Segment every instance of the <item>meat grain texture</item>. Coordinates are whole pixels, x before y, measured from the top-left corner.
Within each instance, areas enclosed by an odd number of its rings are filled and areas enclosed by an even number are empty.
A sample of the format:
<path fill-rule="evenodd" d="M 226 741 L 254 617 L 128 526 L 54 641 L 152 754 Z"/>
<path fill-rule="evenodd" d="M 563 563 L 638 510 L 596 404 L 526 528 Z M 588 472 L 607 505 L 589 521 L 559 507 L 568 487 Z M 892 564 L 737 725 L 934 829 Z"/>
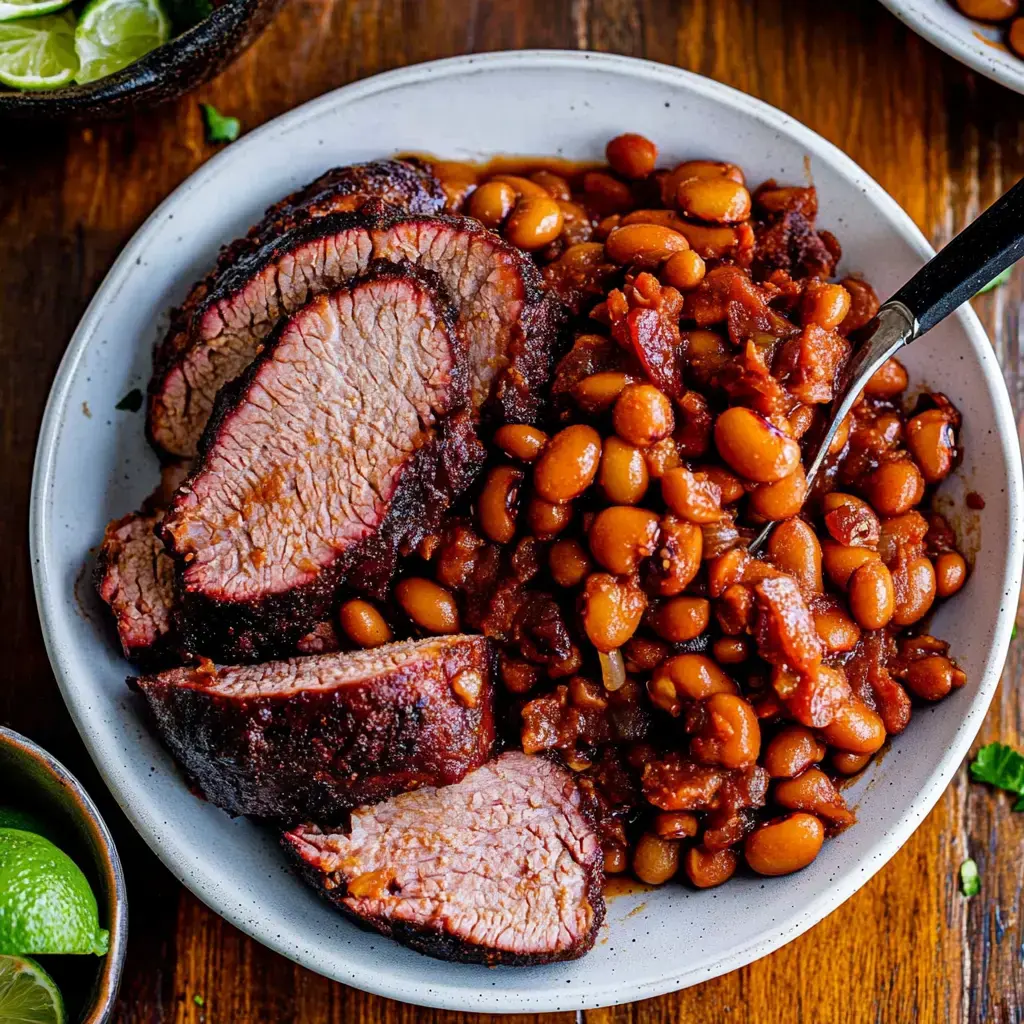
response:
<path fill-rule="evenodd" d="M 495 736 L 491 647 L 485 637 L 463 635 L 395 643 L 376 649 L 318 655 L 250 666 L 179 668 L 132 681 L 146 700 L 161 739 L 206 798 L 232 814 L 246 814 L 287 824 L 308 820 L 336 822 L 347 809 L 417 787 L 455 783 L 490 756 Z"/>
<path fill-rule="evenodd" d="M 359 923 L 426 954 L 447 960 L 471 963 L 525 965 L 575 959 L 591 949 L 605 912 L 602 895 L 603 855 L 593 827 L 581 809 L 580 794 L 569 772 L 547 759 L 511 751 L 471 773 L 461 783 L 441 788 L 427 788 L 353 811 L 347 833 L 305 824 L 285 834 L 282 843 L 308 881 L 339 909 Z"/>
<path fill-rule="evenodd" d="M 280 325 L 250 369 L 222 393 L 196 469 L 177 495 L 160 531 L 178 564 L 181 630 L 188 648 L 223 661 L 252 659 L 288 650 L 330 612 L 339 583 L 375 594 L 387 588 L 400 546 L 435 528 L 452 498 L 469 485 L 484 454 L 464 414 L 467 392 L 465 353 L 453 327 L 453 315 L 424 271 L 380 261 L 354 284 L 319 297 Z"/>

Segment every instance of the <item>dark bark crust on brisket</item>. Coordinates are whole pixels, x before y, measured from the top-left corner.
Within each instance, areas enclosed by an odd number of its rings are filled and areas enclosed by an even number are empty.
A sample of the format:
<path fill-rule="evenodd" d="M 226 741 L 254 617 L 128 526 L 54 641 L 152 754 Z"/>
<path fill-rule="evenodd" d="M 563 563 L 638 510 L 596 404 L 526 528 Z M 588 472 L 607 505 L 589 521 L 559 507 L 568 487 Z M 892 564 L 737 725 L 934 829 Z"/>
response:
<path fill-rule="evenodd" d="M 365 929 L 375 931 L 429 956 L 454 962 L 523 966 L 577 959 L 591 949 L 604 916 L 602 848 L 571 774 L 549 760 L 511 751 L 470 774 L 456 786 L 411 794 L 353 812 L 348 833 L 327 834 L 316 825 L 301 826 L 284 835 L 282 844 L 301 876 L 335 907 Z"/>
<path fill-rule="evenodd" d="M 401 642 L 373 650 L 326 654 L 255 666 L 219 669 L 183 668 L 130 681 L 144 695 L 163 742 L 206 798 L 229 813 L 268 818 L 286 826 L 310 818 L 338 823 L 346 810 L 420 786 L 453 784 L 489 758 L 494 740 L 492 649 L 485 637 L 456 636 Z M 477 692 L 472 707 L 451 686 L 458 679 L 464 692 Z"/>
<path fill-rule="evenodd" d="M 169 426 L 160 396 L 167 386 L 166 379 L 191 344 L 192 328 L 198 311 L 207 306 L 213 292 L 220 289 L 226 273 L 240 260 L 256 252 L 263 246 L 298 226 L 331 213 L 357 210 L 369 199 L 381 199 L 414 213 L 430 213 L 444 209 L 445 196 L 440 184 L 429 170 L 417 161 L 391 159 L 331 169 L 306 186 L 268 208 L 263 217 L 245 236 L 222 247 L 213 270 L 192 288 L 181 306 L 171 311 L 171 321 L 166 335 L 154 354 L 154 372 L 150 382 L 147 410 L 147 435 L 159 455 L 170 458 L 191 457 L 194 453 Z"/>
<path fill-rule="evenodd" d="M 415 546 L 424 535 L 436 530 L 454 498 L 467 488 L 483 463 L 485 452 L 464 409 L 466 390 L 464 356 L 454 328 L 454 313 L 440 298 L 434 306 L 446 325 L 453 362 L 447 388 L 450 413 L 440 416 L 435 427 L 412 441 L 417 445 L 404 467 L 384 514 L 370 534 L 321 567 L 312 581 L 289 587 L 285 592 L 261 592 L 253 598 L 224 599 L 207 585 L 190 582 L 190 564 L 196 555 L 188 535 L 190 511 L 197 503 L 193 489 L 202 476 L 217 473 L 207 465 L 221 443 L 226 421 L 249 402 L 266 396 L 259 387 L 250 395 L 263 367 L 273 362 L 279 345 L 289 337 L 289 324 L 297 323 L 314 307 L 308 307 L 277 327 L 260 355 L 243 375 L 222 390 L 201 445 L 202 452 L 194 472 L 180 491 L 160 530 L 176 561 L 179 599 L 175 618 L 186 649 L 221 661 L 249 661 L 292 653 L 298 641 L 331 612 L 340 583 L 379 598 L 387 590 L 401 546 Z M 345 291 L 357 296 L 377 282 L 409 282 L 438 296 L 437 278 L 422 269 L 377 260 L 366 276 Z M 353 350 L 353 356 L 359 360 L 364 353 Z"/>

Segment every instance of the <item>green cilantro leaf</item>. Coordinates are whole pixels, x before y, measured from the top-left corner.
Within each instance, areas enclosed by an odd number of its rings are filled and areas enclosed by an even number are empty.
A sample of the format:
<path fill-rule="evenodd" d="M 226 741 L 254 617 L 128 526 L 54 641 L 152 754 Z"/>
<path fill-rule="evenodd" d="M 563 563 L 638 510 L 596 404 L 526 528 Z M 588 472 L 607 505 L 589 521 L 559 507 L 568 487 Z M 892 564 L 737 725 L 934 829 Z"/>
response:
<path fill-rule="evenodd" d="M 976 297 L 985 294 L 1009 282 L 1013 268 L 1012 266 L 1007 268 L 993 279 L 976 293 Z"/>
<path fill-rule="evenodd" d="M 139 411 L 143 403 L 143 395 L 140 389 L 136 388 L 127 393 L 115 406 L 116 410 L 135 412 Z"/>
<path fill-rule="evenodd" d="M 207 140 L 211 143 L 232 142 L 238 138 L 240 131 L 240 122 L 237 118 L 223 115 L 210 104 L 201 104 L 205 123 Z"/>
<path fill-rule="evenodd" d="M 1011 631 L 1011 641 L 1016 639 L 1018 628 L 1015 622 Z"/>
<path fill-rule="evenodd" d="M 1012 747 L 998 743 L 992 743 L 980 748 L 970 766 L 970 773 L 973 780 L 988 783 L 1020 796 L 1014 807 L 1014 811 L 1024 811 L 1024 756 Z"/>
<path fill-rule="evenodd" d="M 971 897 L 977 895 L 980 891 L 980 876 L 976 862 L 972 858 L 968 858 L 961 865 L 959 870 L 960 878 L 960 887 L 962 894 L 966 897 Z"/>
<path fill-rule="evenodd" d="M 193 1001 L 196 1006 L 201 1007 L 205 1006 L 205 1000 L 203 996 L 199 994 L 193 995 Z"/>

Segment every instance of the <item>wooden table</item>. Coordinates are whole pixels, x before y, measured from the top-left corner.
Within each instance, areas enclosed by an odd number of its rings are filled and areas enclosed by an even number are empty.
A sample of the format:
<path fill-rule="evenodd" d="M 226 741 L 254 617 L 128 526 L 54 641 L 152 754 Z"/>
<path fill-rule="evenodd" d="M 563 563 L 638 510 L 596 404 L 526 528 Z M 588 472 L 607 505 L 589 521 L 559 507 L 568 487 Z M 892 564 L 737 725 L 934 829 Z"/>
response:
<path fill-rule="evenodd" d="M 117 1019 L 134 1022 L 457 1022 L 475 1016 L 421 1010 L 363 994 L 298 968 L 229 927 L 172 879 L 138 838 L 104 790 L 70 722 L 44 654 L 33 598 L 25 528 L 35 438 L 51 379 L 73 328 L 118 251 L 158 202 L 215 151 L 203 141 L 198 101 L 240 116 L 248 129 L 334 87 L 395 66 L 473 51 L 526 47 L 581 47 L 641 56 L 695 70 L 777 105 L 843 148 L 896 198 L 938 247 L 1024 172 L 1024 99 L 979 77 L 910 33 L 875 0 L 294 0 L 253 50 L 212 84 L 171 107 L 114 126 L 5 132 L 0 143 L 0 550 L 6 551 L 0 601 L 5 648 L 0 721 L 26 733 L 61 756 L 95 793 L 117 836 L 129 878 L 133 930 Z M 686 991 L 636 1005 L 585 1013 L 586 1024 L 677 1022 L 787 1024 L 962 1021 L 1019 1024 L 1024 1018 L 1024 814 L 1012 814 L 1009 801 L 967 781 L 963 769 L 933 812 L 899 854 L 863 890 L 810 933 L 756 964 Z M 1010 285 L 975 302 L 1002 361 L 1018 413 L 1024 403 L 1020 322 L 1024 274 L 1018 271 Z M 1024 636 L 1016 641 L 981 739 L 1023 744 L 1024 706 L 1016 691 L 1024 655 Z M 967 854 L 976 857 L 982 876 L 982 895 L 967 902 L 957 892 L 956 869 Z M 574 1014 L 555 1014 L 545 1020 L 573 1024 Z"/>

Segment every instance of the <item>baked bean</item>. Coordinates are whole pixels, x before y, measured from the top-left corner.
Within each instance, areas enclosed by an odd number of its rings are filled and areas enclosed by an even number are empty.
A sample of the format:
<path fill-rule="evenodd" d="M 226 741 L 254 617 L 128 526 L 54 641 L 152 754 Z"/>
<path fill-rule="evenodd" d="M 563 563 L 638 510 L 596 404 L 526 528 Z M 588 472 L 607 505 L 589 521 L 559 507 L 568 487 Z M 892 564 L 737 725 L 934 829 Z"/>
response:
<path fill-rule="evenodd" d="M 815 418 L 815 408 L 807 405 L 798 405 L 787 418 L 789 434 L 796 439 L 802 438 L 810 428 Z"/>
<path fill-rule="evenodd" d="M 494 229 L 500 228 L 514 208 L 517 200 L 517 195 L 512 186 L 503 182 L 493 180 L 484 183 L 473 192 L 468 201 L 468 213 L 488 227 Z"/>
<path fill-rule="evenodd" d="M 619 575 L 631 573 L 637 568 L 641 560 L 653 554 L 657 546 L 659 534 L 659 521 L 656 513 L 626 505 L 615 505 L 601 510 L 595 517 L 588 532 L 588 541 L 591 553 L 600 564 L 611 572 Z"/>
<path fill-rule="evenodd" d="M 685 332 L 683 336 L 686 342 L 686 358 L 691 377 L 699 384 L 704 387 L 708 386 L 715 375 L 725 366 L 730 354 L 728 342 L 713 330 L 697 329 Z"/>
<path fill-rule="evenodd" d="M 683 220 L 676 211 L 665 209 L 636 209 L 620 217 L 618 224 L 623 226 L 637 224 L 653 224 L 668 228 L 681 233 L 687 222 Z"/>
<path fill-rule="evenodd" d="M 573 508 L 571 503 L 554 503 L 548 502 L 534 495 L 527 502 L 524 514 L 525 521 L 530 533 L 540 540 L 549 540 L 565 529 L 573 519 Z"/>
<path fill-rule="evenodd" d="M 803 772 L 813 764 L 820 762 L 826 754 L 825 745 L 806 727 L 799 725 L 790 725 L 785 727 L 772 738 L 766 746 L 762 760 L 763 765 L 772 778 L 792 778 Z"/>
<path fill-rule="evenodd" d="M 770 483 L 782 479 L 792 473 L 800 463 L 800 447 L 795 441 L 785 435 L 760 415 L 745 407 L 735 406 L 727 409 L 717 417 L 714 430 L 715 441 L 719 452 L 729 467 L 741 476 L 758 483 Z"/>
<path fill-rule="evenodd" d="M 674 418 L 671 403 L 666 395 L 656 387 L 648 384 L 628 384 L 616 399 L 612 415 L 613 428 L 623 440 L 640 447 L 647 447 L 671 434 L 674 427 Z"/>
<path fill-rule="evenodd" d="M 548 440 L 548 435 L 543 431 L 531 426 L 523 424 L 509 424 L 501 427 L 494 433 L 494 443 L 509 456 L 524 462 L 532 462 L 538 457 Z"/>
<path fill-rule="evenodd" d="M 947 598 L 958 592 L 965 583 L 967 574 L 967 567 L 963 556 L 956 552 L 946 552 L 937 557 L 934 564 L 936 580 L 936 595 L 941 598 Z"/>
<path fill-rule="evenodd" d="M 819 818 L 804 812 L 796 812 L 786 817 L 761 826 L 747 837 L 744 844 L 744 852 L 748 865 L 757 873 L 768 876 L 779 876 L 795 872 L 809 865 L 819 853 L 824 840 L 824 828 Z"/>
<path fill-rule="evenodd" d="M 873 288 L 866 282 L 859 278 L 853 277 L 842 279 L 841 283 L 851 296 L 851 309 L 838 330 L 845 336 L 868 324 L 878 311 L 880 302 Z"/>
<path fill-rule="evenodd" d="M 674 205 L 679 184 L 683 181 L 693 178 L 714 178 L 725 177 L 740 184 L 746 184 L 742 169 L 735 165 L 722 162 L 706 160 L 683 161 L 661 179 L 661 195 L 663 203 L 667 207 Z"/>
<path fill-rule="evenodd" d="M 721 494 L 721 504 L 726 505 L 734 503 L 744 496 L 746 492 L 743 484 L 739 477 L 719 465 L 703 464 L 696 467 L 697 472 L 702 473 L 707 476 L 710 481 L 718 486 Z"/>
<path fill-rule="evenodd" d="M 874 754 L 885 742 L 886 733 L 881 717 L 873 710 L 857 698 L 853 698 L 840 707 L 831 723 L 822 729 L 822 734 L 828 744 L 844 751 L 857 754 Z"/>
<path fill-rule="evenodd" d="M 616 227 L 608 236 L 605 242 L 605 250 L 610 260 L 621 265 L 655 269 L 676 253 L 689 249 L 689 244 L 683 235 L 669 228 L 651 224 L 633 224 Z"/>
<path fill-rule="evenodd" d="M 916 549 L 920 547 L 928 532 L 928 522 L 918 511 L 911 511 L 902 515 L 888 518 L 882 524 L 878 547 L 879 553 L 883 561 L 890 565 L 896 560 L 901 546 Z"/>
<path fill-rule="evenodd" d="M 1019 0 L 956 0 L 957 6 L 966 16 L 980 20 L 997 22 L 1006 20 L 1015 16 L 1019 9 Z"/>
<path fill-rule="evenodd" d="M 815 324 L 827 330 L 835 329 L 841 324 L 850 310 L 851 300 L 849 292 L 841 285 L 818 281 L 810 281 L 806 287 L 801 302 L 801 317 L 804 324 Z"/>
<path fill-rule="evenodd" d="M 446 209 L 453 210 L 461 209 L 466 198 L 477 186 L 479 175 L 478 169 L 472 165 L 455 161 L 432 161 L 430 169 L 439 182 L 446 196 Z"/>
<path fill-rule="evenodd" d="M 519 175 L 501 173 L 492 176 L 489 180 L 493 182 L 502 183 L 511 187 L 517 198 L 552 198 L 545 188 L 541 185 Z"/>
<path fill-rule="evenodd" d="M 342 630 L 352 642 L 363 648 L 374 648 L 392 640 L 392 632 L 384 618 L 375 606 L 366 600 L 353 599 L 343 603 L 339 609 L 339 624 Z"/>
<path fill-rule="evenodd" d="M 861 631 L 857 624 L 838 606 L 814 611 L 815 628 L 828 654 L 846 653 L 854 649 L 861 636 Z"/>
<path fill-rule="evenodd" d="M 592 171 L 584 174 L 582 183 L 585 201 L 598 212 L 604 214 L 620 213 L 629 210 L 633 205 L 633 195 L 629 185 L 604 172 Z"/>
<path fill-rule="evenodd" d="M 635 505 L 644 497 L 648 487 L 649 477 L 647 465 L 641 449 L 622 440 L 616 436 L 610 436 L 604 442 L 598 478 L 598 483 L 608 500 L 620 505 Z"/>
<path fill-rule="evenodd" d="M 796 777 L 780 781 L 774 786 L 773 797 L 775 802 L 786 809 L 810 812 L 834 826 L 845 827 L 855 822 L 855 816 L 849 810 L 843 798 L 827 775 L 818 768 L 810 767 Z"/>
<path fill-rule="evenodd" d="M 1015 18 L 1010 24 L 1007 34 L 1007 41 L 1010 47 L 1017 56 L 1024 58 L 1024 18 Z"/>
<path fill-rule="evenodd" d="M 685 812 L 660 812 L 653 817 L 652 825 L 654 833 L 661 838 L 678 840 L 692 837 L 696 835 L 699 825 L 696 815 Z"/>
<path fill-rule="evenodd" d="M 723 176 L 715 178 L 691 178 L 680 181 L 676 194 L 676 203 L 681 213 L 705 222 L 729 224 L 745 220 L 751 215 L 751 196 L 745 186 Z"/>
<path fill-rule="evenodd" d="M 738 685 L 711 659 L 699 654 L 682 654 L 670 658 L 657 668 L 652 679 L 664 679 L 678 698 L 690 700 L 704 700 L 716 694 L 739 694 Z"/>
<path fill-rule="evenodd" d="M 894 398 L 899 395 L 907 388 L 909 379 L 907 372 L 903 365 L 895 358 L 890 358 L 870 377 L 864 388 L 865 395 L 879 398 Z"/>
<path fill-rule="evenodd" d="M 625 133 L 610 140 L 606 147 L 606 157 L 611 168 L 620 176 L 629 179 L 643 179 L 654 171 L 657 159 L 657 146 L 644 136 L 634 133 Z"/>
<path fill-rule="evenodd" d="M 737 695 L 726 693 L 715 693 L 703 703 L 704 723 L 691 739 L 690 750 L 695 759 L 706 764 L 716 764 L 729 769 L 745 767 L 755 764 L 760 750 L 760 727 L 756 716 L 749 702 Z"/>
<path fill-rule="evenodd" d="M 582 410 L 592 413 L 599 413 L 611 408 L 626 386 L 634 382 L 634 378 L 625 373 L 613 371 L 603 371 L 585 377 L 574 385 L 571 392 L 575 402 Z"/>
<path fill-rule="evenodd" d="M 691 847 L 686 853 L 684 860 L 684 869 L 689 880 L 695 887 L 703 889 L 719 886 L 730 879 L 734 874 L 738 864 L 738 855 L 729 848 L 709 852 L 703 845 Z"/>
<path fill-rule="evenodd" d="M 796 578 L 802 590 L 808 594 L 820 594 L 823 589 L 822 567 L 823 555 L 817 536 L 809 525 L 798 517 L 779 524 L 770 536 L 768 543 L 768 556 L 773 565 L 782 571 Z"/>
<path fill-rule="evenodd" d="M 673 516 L 664 516 L 660 524 L 660 545 L 650 560 L 651 578 L 649 585 L 651 591 L 659 596 L 668 597 L 681 593 L 695 578 L 700 568 L 703 551 L 703 533 L 698 525 L 680 520 Z"/>
<path fill-rule="evenodd" d="M 552 546 L 548 554 L 549 569 L 554 580 L 560 586 L 568 588 L 578 586 L 591 571 L 593 564 L 586 550 L 578 540 L 572 539 L 557 540 Z"/>
<path fill-rule="evenodd" d="M 862 483 L 863 490 L 870 503 L 879 513 L 889 516 L 896 516 L 908 511 L 920 502 L 924 494 L 925 482 L 916 465 L 907 458 L 884 463 L 867 476 Z"/>
<path fill-rule="evenodd" d="M 598 471 L 601 454 L 601 439 L 596 430 L 584 424 L 567 426 L 553 437 L 535 464 L 533 478 L 534 486 L 539 497 L 544 500 L 556 504 L 563 504 L 579 496 L 591 485 Z"/>
<path fill-rule="evenodd" d="M 750 493 L 749 508 L 754 515 L 769 521 L 779 521 L 792 518 L 800 512 L 807 495 L 807 482 L 805 473 L 802 465 L 798 465 L 794 471 L 780 480 L 758 486 Z"/>
<path fill-rule="evenodd" d="M 683 292 L 690 291 L 697 287 L 704 278 L 706 271 L 705 262 L 699 254 L 691 249 L 688 242 L 686 249 L 676 252 L 667 259 L 662 268 L 661 277 L 664 283 Z"/>
<path fill-rule="evenodd" d="M 710 618 L 710 604 L 706 599 L 686 596 L 677 596 L 661 603 L 651 612 L 650 626 L 659 637 L 672 643 L 681 643 L 695 638 L 707 629 Z"/>
<path fill-rule="evenodd" d="M 583 625 L 589 639 L 598 651 L 609 652 L 622 646 L 636 631 L 646 606 L 646 597 L 638 585 L 631 579 L 618 579 L 605 573 L 594 573 L 587 578 L 582 597 L 582 615 Z"/>
<path fill-rule="evenodd" d="M 949 659 L 941 655 L 931 655 L 911 662 L 907 670 L 906 681 L 907 686 L 914 695 L 924 700 L 937 701 L 948 695 L 954 685 L 953 680 L 954 666 Z"/>
<path fill-rule="evenodd" d="M 704 260 L 723 259 L 735 254 L 739 247 L 740 241 L 737 230 L 731 226 L 700 224 L 685 221 L 678 229 L 687 239 L 692 249 L 700 255 Z"/>
<path fill-rule="evenodd" d="M 850 609 L 858 624 L 863 628 L 869 630 L 882 629 L 892 619 L 895 608 L 895 595 L 892 576 L 888 568 L 880 561 L 870 561 L 859 567 L 851 574 L 848 587 Z"/>
<path fill-rule="evenodd" d="M 571 248 L 584 243 L 589 243 L 593 235 L 593 227 L 588 214 L 584 208 L 578 204 L 567 200 L 557 199 L 556 201 L 562 213 L 563 221 L 563 226 L 559 241 L 566 246 Z M 599 262 L 603 262 L 603 250 Z"/>
<path fill-rule="evenodd" d="M 492 541 L 502 544 L 510 543 L 515 535 L 519 491 L 524 478 L 522 471 L 509 466 L 498 466 L 491 469 L 477 503 L 477 517 L 483 533 Z"/>
<path fill-rule="evenodd" d="M 906 426 L 906 444 L 927 484 L 938 483 L 946 477 L 952 468 L 955 451 L 955 440 L 953 427 L 945 413 L 939 409 L 929 409 L 911 418 Z"/>
<path fill-rule="evenodd" d="M 605 260 L 604 247 L 602 243 L 594 242 L 581 242 L 570 245 L 557 260 L 559 265 L 582 275 L 592 275 L 597 273 L 598 269 Z"/>
<path fill-rule="evenodd" d="M 669 509 L 679 517 L 693 523 L 703 524 L 716 522 L 722 518 L 721 499 L 721 490 L 706 474 L 693 472 L 685 467 L 677 467 L 666 472 L 661 481 L 662 497 Z"/>
<path fill-rule="evenodd" d="M 867 563 L 880 560 L 878 552 L 870 548 L 841 545 L 826 537 L 821 545 L 823 569 L 830 579 L 838 588 L 845 589 L 855 570 Z"/>
<path fill-rule="evenodd" d="M 660 480 L 668 471 L 681 465 L 682 459 L 675 441 L 673 437 L 667 437 L 642 450 L 650 477 Z"/>
<path fill-rule="evenodd" d="M 549 170 L 542 169 L 530 175 L 530 180 L 539 185 L 553 198 L 560 201 L 571 201 L 571 189 L 565 178 Z"/>
<path fill-rule="evenodd" d="M 650 833 L 644 833 L 637 842 L 633 857 L 633 871 L 640 880 L 652 885 L 661 885 L 675 875 L 679 867 L 680 847 L 678 842 L 664 839 Z"/>
<path fill-rule="evenodd" d="M 852 775 L 861 771 L 870 761 L 873 754 L 859 754 L 843 751 L 834 751 L 831 755 L 830 760 L 834 769 L 842 775 Z"/>
<path fill-rule="evenodd" d="M 743 662 L 749 657 L 750 651 L 749 644 L 741 637 L 721 636 L 712 644 L 712 653 L 716 662 L 727 665 L 739 664 Z"/>
<path fill-rule="evenodd" d="M 460 623 L 458 610 L 453 596 L 444 588 L 425 578 L 412 577 L 401 580 L 395 587 L 395 596 L 400 606 L 414 623 L 430 633 L 437 634 L 450 634 L 458 632 Z"/>
<path fill-rule="evenodd" d="M 560 235 L 563 225 L 563 216 L 558 204 L 545 193 L 543 196 L 523 197 L 519 199 L 505 225 L 504 234 L 507 240 L 512 244 L 528 251 L 540 249 L 552 242 Z"/>
<path fill-rule="evenodd" d="M 910 625 L 920 620 L 930 609 L 934 601 L 936 592 L 936 575 L 933 565 L 928 558 L 922 556 L 897 565 L 892 572 L 895 595 L 894 613 L 891 622 L 900 626 Z"/>

